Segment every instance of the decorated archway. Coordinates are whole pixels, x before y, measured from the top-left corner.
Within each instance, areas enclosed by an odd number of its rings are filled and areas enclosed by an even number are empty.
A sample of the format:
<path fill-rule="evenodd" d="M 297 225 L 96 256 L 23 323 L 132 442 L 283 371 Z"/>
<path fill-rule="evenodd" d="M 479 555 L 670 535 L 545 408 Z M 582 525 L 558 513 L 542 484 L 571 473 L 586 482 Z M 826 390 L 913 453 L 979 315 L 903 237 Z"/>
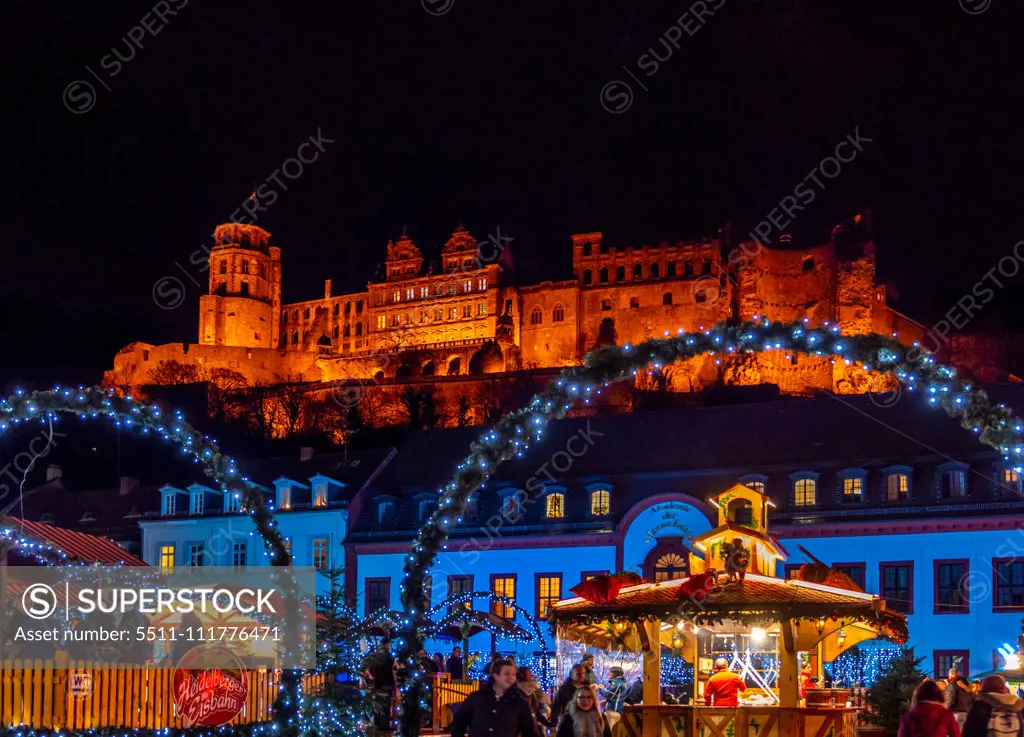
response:
<path fill-rule="evenodd" d="M 842 336 L 837 325 L 814 328 L 806 321 L 781 325 L 762 320 L 735 325 L 722 324 L 698 333 L 680 332 L 636 345 L 604 346 L 587 353 L 582 366 L 565 369 L 546 391 L 535 396 L 527 407 L 511 413 L 471 445 L 470 454 L 458 465 L 452 480 L 437 492 L 440 498 L 436 510 L 419 531 L 406 558 L 400 596 L 406 614 L 397 643 L 401 649 L 399 659 L 404 677 L 400 730 L 403 737 L 419 735 L 425 682 L 413 655 L 420 648 L 422 639 L 419 624 L 428 606 L 424 591 L 424 578 L 465 508 L 468 498 L 483 485 L 503 461 L 522 457 L 532 443 L 542 441 L 547 422 L 563 417 L 574 405 L 592 403 L 610 383 L 628 380 L 649 366 L 655 369 L 702 355 L 736 355 L 778 350 L 857 363 L 865 370 L 891 376 L 912 393 L 923 394 L 928 404 L 940 406 L 983 443 L 1002 452 L 1007 462 L 1019 468 L 1024 456 L 1024 426 L 1008 407 L 992 405 L 984 391 L 956 378 L 953 369 L 938 364 L 931 355 L 916 346 L 905 346 L 894 338 L 876 334 Z"/>

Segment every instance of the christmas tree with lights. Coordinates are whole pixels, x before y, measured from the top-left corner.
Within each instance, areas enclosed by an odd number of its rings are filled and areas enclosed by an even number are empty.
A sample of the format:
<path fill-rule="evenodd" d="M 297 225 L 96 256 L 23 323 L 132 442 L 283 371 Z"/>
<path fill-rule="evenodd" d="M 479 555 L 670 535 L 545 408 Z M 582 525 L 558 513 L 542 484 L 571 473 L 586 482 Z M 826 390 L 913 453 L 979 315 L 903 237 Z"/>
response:
<path fill-rule="evenodd" d="M 912 647 L 902 651 L 901 656 L 893 659 L 883 671 L 880 677 L 869 689 L 866 698 L 867 711 L 865 717 L 868 722 L 885 729 L 886 733 L 895 735 L 898 730 L 901 716 L 910 709 L 914 690 L 926 676 L 919 667 L 925 658 L 915 658 Z"/>

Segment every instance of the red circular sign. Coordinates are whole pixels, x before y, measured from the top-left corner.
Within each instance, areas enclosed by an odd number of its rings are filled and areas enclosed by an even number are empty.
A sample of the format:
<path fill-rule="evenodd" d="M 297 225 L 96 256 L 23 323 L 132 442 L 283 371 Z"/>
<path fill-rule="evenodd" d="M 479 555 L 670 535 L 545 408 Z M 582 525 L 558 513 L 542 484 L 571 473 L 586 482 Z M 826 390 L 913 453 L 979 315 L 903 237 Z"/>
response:
<path fill-rule="evenodd" d="M 248 691 L 248 677 L 242 661 L 229 649 L 218 646 L 199 646 L 187 652 L 176 665 L 173 680 L 175 700 L 179 713 L 183 714 L 191 726 L 221 726 L 235 718 L 244 708 Z"/>

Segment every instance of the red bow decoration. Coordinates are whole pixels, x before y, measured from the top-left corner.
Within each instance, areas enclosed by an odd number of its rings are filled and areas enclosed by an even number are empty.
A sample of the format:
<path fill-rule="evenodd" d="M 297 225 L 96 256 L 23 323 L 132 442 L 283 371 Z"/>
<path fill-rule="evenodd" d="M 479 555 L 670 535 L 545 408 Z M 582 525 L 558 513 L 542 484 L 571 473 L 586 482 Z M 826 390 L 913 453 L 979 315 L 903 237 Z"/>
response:
<path fill-rule="evenodd" d="M 642 578 L 635 573 L 626 573 L 597 576 L 581 583 L 571 589 L 571 592 L 577 596 L 595 604 L 606 604 L 612 602 L 617 596 L 620 590 L 627 586 L 639 584 L 644 582 Z"/>

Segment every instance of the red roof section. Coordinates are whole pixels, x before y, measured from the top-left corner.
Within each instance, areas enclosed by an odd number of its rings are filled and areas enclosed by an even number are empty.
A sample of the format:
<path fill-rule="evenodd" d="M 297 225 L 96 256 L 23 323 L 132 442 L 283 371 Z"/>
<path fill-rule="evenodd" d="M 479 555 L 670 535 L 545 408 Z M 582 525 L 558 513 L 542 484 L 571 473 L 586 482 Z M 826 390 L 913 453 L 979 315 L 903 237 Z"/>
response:
<path fill-rule="evenodd" d="M 13 529 L 15 533 L 35 542 L 51 545 L 60 550 L 74 560 L 111 565 L 146 566 L 146 563 L 109 539 L 37 522 L 12 517 L 0 516 L 0 526 Z"/>

